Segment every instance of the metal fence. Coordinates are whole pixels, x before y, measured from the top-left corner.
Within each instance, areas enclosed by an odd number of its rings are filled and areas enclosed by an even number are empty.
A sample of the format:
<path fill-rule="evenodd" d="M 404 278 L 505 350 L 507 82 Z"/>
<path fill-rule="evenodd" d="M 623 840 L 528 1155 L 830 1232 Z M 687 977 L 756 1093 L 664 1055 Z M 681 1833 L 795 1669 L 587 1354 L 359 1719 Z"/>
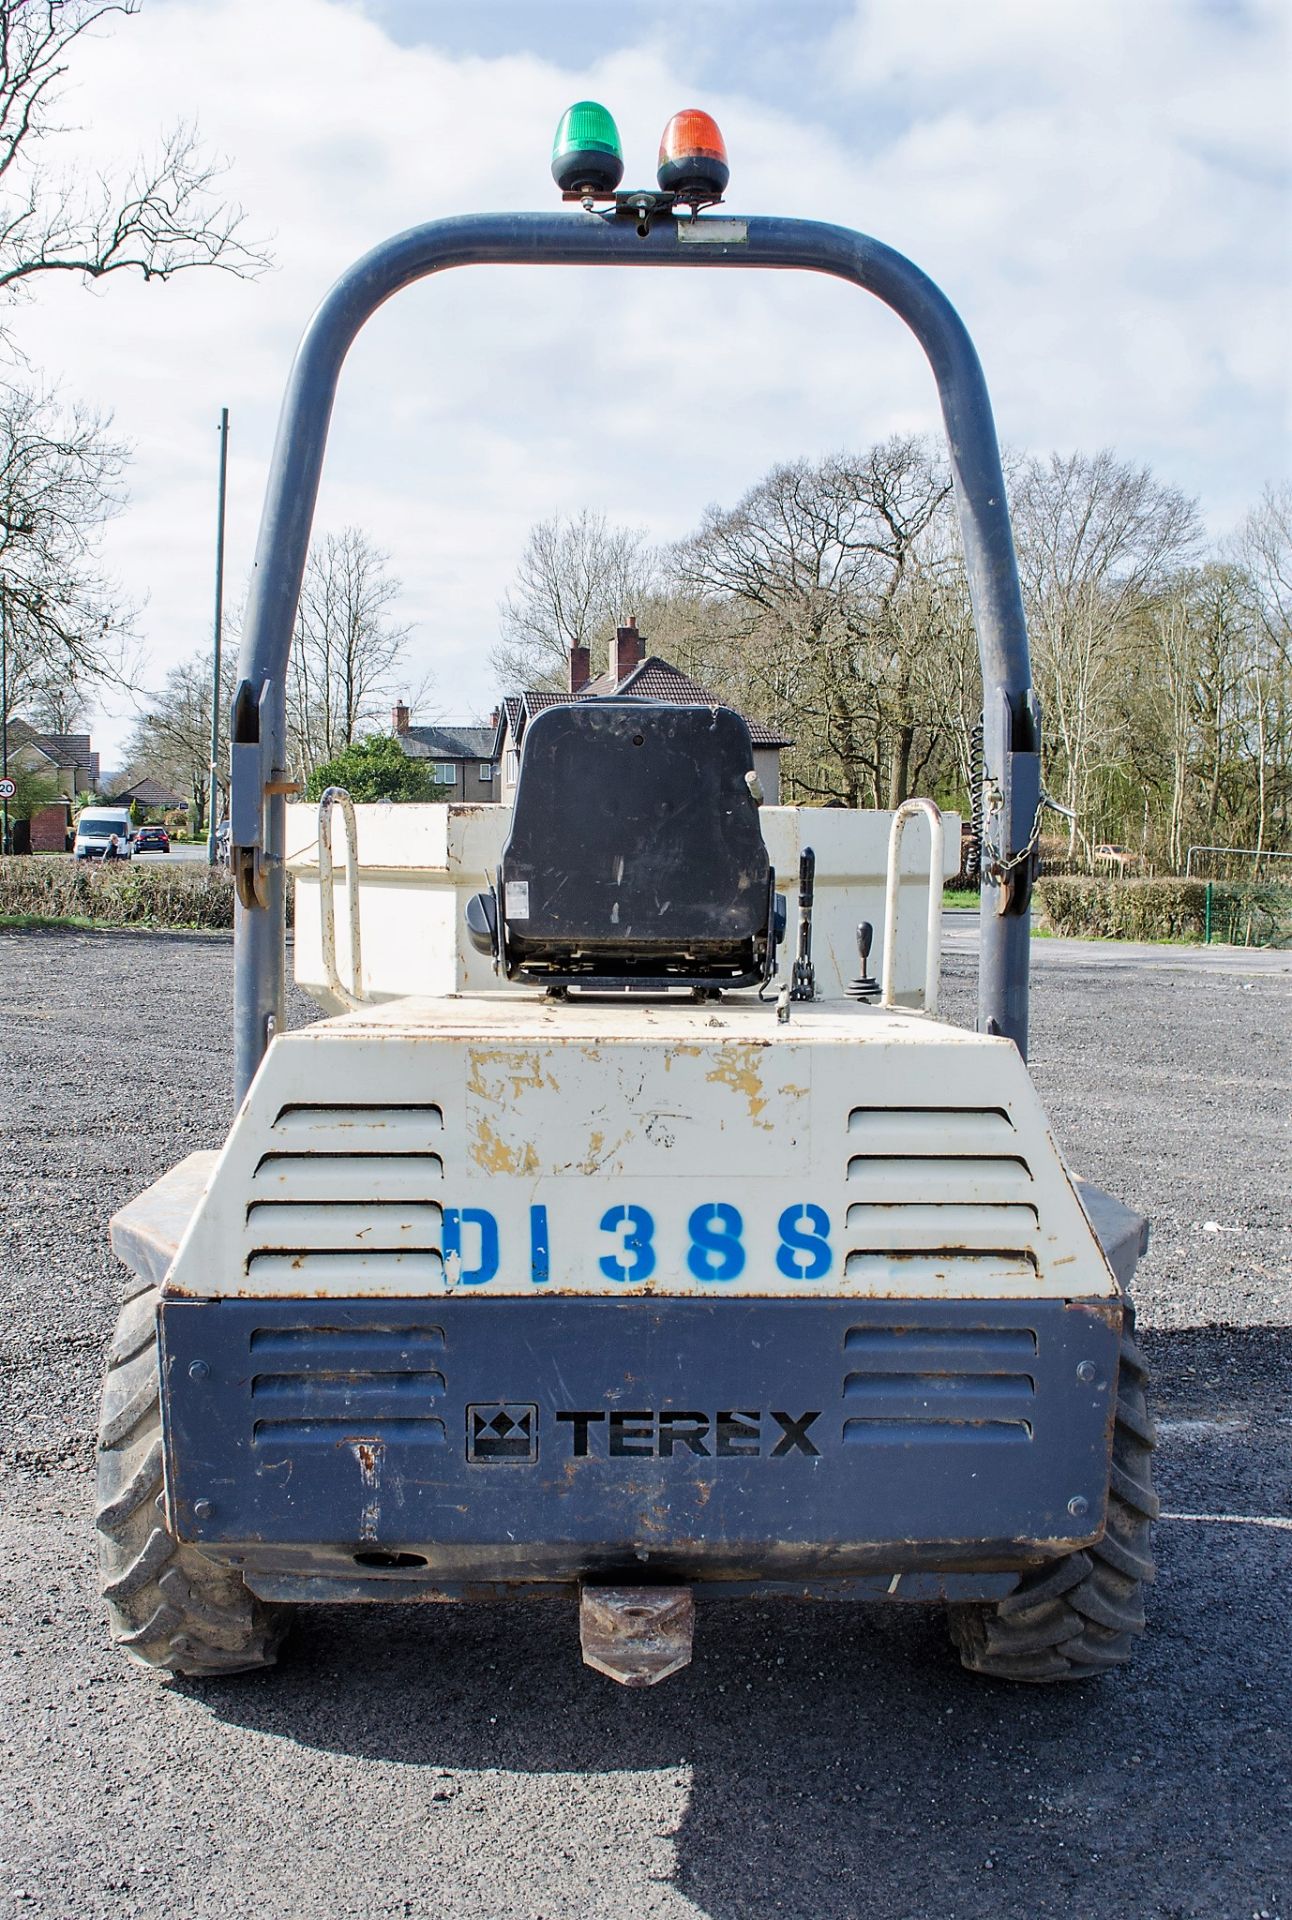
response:
<path fill-rule="evenodd" d="M 1220 882 L 1207 880 L 1205 901 L 1205 942 L 1286 949 L 1292 948 L 1292 885 L 1266 882 L 1248 884 Z"/>
<path fill-rule="evenodd" d="M 1292 852 L 1240 847 L 1192 845 L 1187 849 L 1185 877 L 1216 881 L 1248 881 L 1255 885 L 1269 883 L 1279 886 L 1292 886 Z"/>

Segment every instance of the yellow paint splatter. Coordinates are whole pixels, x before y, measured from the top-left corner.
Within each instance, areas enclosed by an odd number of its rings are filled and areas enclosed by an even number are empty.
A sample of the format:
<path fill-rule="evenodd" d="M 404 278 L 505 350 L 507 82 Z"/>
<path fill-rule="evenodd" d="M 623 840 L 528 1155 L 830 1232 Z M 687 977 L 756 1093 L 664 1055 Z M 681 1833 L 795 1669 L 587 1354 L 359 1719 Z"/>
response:
<path fill-rule="evenodd" d="M 489 1174 L 534 1175 L 540 1171 L 539 1159 L 532 1144 L 528 1142 L 519 1147 L 510 1145 L 496 1134 L 488 1120 L 482 1117 L 476 1122 L 474 1143 L 470 1150 L 472 1158 Z"/>
<path fill-rule="evenodd" d="M 503 1090 L 509 1084 L 511 1102 L 520 1102 L 523 1089 L 559 1091 L 558 1082 L 545 1069 L 541 1055 L 510 1050 L 472 1050 L 468 1054 L 467 1089 L 482 1099 L 500 1103 L 505 1097 Z"/>
<path fill-rule="evenodd" d="M 705 1076 L 709 1082 L 724 1085 L 747 1101 L 750 1121 L 764 1130 L 773 1131 L 773 1122 L 761 1118 L 768 1105 L 761 1077 L 761 1066 L 765 1048 L 761 1046 L 726 1044 L 720 1050 L 719 1063 Z"/>

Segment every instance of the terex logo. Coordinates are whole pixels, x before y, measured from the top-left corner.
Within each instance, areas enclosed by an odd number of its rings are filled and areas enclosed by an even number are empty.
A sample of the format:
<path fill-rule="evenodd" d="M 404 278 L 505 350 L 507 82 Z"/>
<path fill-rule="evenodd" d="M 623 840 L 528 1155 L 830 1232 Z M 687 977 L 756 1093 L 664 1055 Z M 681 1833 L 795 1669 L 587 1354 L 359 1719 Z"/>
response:
<path fill-rule="evenodd" d="M 572 1454 L 577 1458 L 602 1453 L 609 1457 L 671 1457 L 681 1449 L 703 1457 L 760 1457 L 781 1458 L 794 1454 L 820 1456 L 807 1430 L 821 1417 L 820 1409 L 795 1416 L 783 1411 L 724 1410 L 716 1413 L 648 1409 L 615 1411 L 587 1410 L 557 1411 L 555 1420 L 572 1428 Z"/>

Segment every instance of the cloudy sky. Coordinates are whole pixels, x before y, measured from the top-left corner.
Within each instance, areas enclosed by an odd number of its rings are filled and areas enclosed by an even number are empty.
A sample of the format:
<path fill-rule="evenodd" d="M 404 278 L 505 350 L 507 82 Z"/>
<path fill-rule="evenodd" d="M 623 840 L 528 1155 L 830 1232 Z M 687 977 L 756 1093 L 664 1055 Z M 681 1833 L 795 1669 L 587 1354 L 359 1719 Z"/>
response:
<path fill-rule="evenodd" d="M 296 339 L 318 296 L 353 258 L 390 232 L 457 211 L 556 207 L 548 169 L 552 131 L 565 104 L 592 95 L 617 115 L 631 184 L 651 184 L 660 128 L 678 106 L 701 105 L 719 118 L 732 160 L 731 211 L 806 215 L 858 226 L 913 256 L 951 295 L 977 339 L 1004 440 L 1030 450 L 1111 445 L 1199 497 L 1208 527 L 1223 535 L 1270 481 L 1291 471 L 1292 195 L 1289 186 L 1292 12 L 1286 0 L 726 0 L 621 10 L 533 0 L 150 0 L 79 50 L 62 112 L 64 155 L 82 167 L 126 161 L 182 117 L 231 162 L 226 183 L 274 254 L 274 270 L 253 284 L 206 272 L 163 285 L 45 286 L 14 324 L 27 355 L 66 391 L 108 410 L 133 449 L 129 510 L 110 531 L 106 558 L 141 610 L 139 633 L 153 677 L 209 642 L 218 409 L 232 411 L 228 577 L 236 599 L 247 577 L 280 394 Z M 451 274 L 407 292 L 374 319 L 352 352 L 336 413 L 317 525 L 358 524 L 391 553 L 414 632 L 412 680 L 430 672 L 437 715 L 463 719 L 488 709 L 496 693 L 485 661 L 502 595 L 534 519 L 591 505 L 660 539 L 684 536 L 709 501 L 731 502 L 772 463 L 937 425 L 931 378 L 900 322 L 854 290 L 807 275 L 651 275 L 490 269 Z M 96 717 L 96 737 L 111 765 L 132 713 L 120 700 Z"/>

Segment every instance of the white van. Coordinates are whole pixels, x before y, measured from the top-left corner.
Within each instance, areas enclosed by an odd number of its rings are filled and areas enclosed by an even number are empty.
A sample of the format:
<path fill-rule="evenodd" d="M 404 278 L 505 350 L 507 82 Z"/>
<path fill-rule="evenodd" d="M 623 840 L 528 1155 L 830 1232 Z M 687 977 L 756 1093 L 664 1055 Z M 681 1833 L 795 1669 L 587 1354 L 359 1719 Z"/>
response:
<path fill-rule="evenodd" d="M 108 853 L 115 836 L 118 857 L 129 859 L 133 856 L 133 831 L 128 810 L 118 807 L 86 807 L 78 817 L 73 850 L 76 860 L 101 859 Z"/>

